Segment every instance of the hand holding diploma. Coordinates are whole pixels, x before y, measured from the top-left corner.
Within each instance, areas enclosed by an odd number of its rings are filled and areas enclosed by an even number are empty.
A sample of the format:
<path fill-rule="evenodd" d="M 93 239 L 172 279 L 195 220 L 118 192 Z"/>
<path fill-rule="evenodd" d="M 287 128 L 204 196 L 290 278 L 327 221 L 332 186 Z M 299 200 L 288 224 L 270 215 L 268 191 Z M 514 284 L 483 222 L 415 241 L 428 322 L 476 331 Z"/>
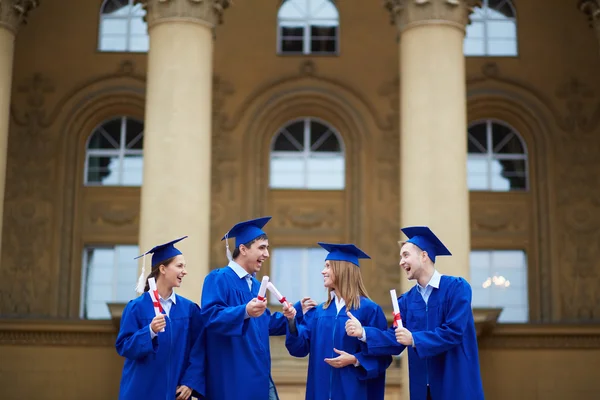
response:
<path fill-rule="evenodd" d="M 356 318 L 355 318 L 348 310 L 347 315 L 349 319 L 350 320 L 346 321 L 345 327 L 347 335 L 353 337 L 361 338 L 363 334 L 363 328 L 361 322 Z"/>
<path fill-rule="evenodd" d="M 264 313 L 267 308 L 267 305 L 266 300 L 262 300 L 262 301 L 257 298 L 255 298 L 246 304 L 246 312 L 247 312 L 249 316 L 254 318 L 259 317 Z"/>
<path fill-rule="evenodd" d="M 275 295 L 279 302 L 288 308 L 292 306 L 287 302 L 287 299 L 283 296 L 281 294 L 273 284 L 272 282 L 269 282 L 267 287 L 269 291 Z"/>
<path fill-rule="evenodd" d="M 263 301 L 266 299 L 265 296 L 267 288 L 269 281 L 269 277 L 267 276 L 263 276 L 259 290 L 259 292 L 257 298 L 259 301 Z"/>
<path fill-rule="evenodd" d="M 155 316 L 151 322 L 150 327 L 154 333 L 163 332 L 166 325 L 165 315 L 164 314 L 160 314 L 156 316 Z"/>
<path fill-rule="evenodd" d="M 289 320 L 294 320 L 296 315 L 296 310 L 293 306 L 288 304 L 288 306 L 286 306 L 284 305 L 283 309 L 283 313 L 285 317 Z"/>
<path fill-rule="evenodd" d="M 402 328 L 403 326 L 401 316 L 399 309 L 397 298 L 397 295 L 395 289 L 391 289 L 390 292 L 393 308 L 393 325 L 396 329 L 398 327 Z"/>
<path fill-rule="evenodd" d="M 159 301 L 159 296 L 156 284 L 155 278 L 148 278 L 149 291 L 153 304 L 155 313 L 155 317 L 152 321 L 151 325 L 151 329 L 156 333 L 160 332 L 164 332 L 164 329 L 166 325 L 165 316 L 164 316 L 162 307 Z M 152 325 L 156 321 L 156 326 L 160 326 L 159 330 L 153 328 Z"/>
<path fill-rule="evenodd" d="M 413 340 L 412 333 L 408 330 L 400 326 L 396 328 L 395 333 L 396 338 L 397 342 L 406 346 L 412 346 L 413 344 Z"/>

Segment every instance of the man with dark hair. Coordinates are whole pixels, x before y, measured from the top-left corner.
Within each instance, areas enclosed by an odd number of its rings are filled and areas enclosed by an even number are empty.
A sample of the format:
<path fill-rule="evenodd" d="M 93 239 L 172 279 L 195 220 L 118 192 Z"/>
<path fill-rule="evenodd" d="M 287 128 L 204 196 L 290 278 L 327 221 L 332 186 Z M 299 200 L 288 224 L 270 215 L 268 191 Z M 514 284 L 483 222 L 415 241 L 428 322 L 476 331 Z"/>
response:
<path fill-rule="evenodd" d="M 201 301 L 202 313 L 205 324 L 207 349 L 206 372 L 206 397 L 210 399 L 229 399 L 266 400 L 279 399 L 270 373 L 271 365 L 269 335 L 285 335 L 288 328 L 288 321 L 293 321 L 296 315 L 296 307 L 284 308 L 284 315 L 278 312 L 272 313 L 268 310 L 266 301 L 257 299 L 260 284 L 255 276 L 269 256 L 269 245 L 267 235 L 261 230 L 272 217 L 265 217 L 238 223 L 222 238 L 226 241 L 227 256 L 230 261 L 227 266 L 213 271 L 205 278 Z M 236 238 L 236 247 L 231 255 L 228 242 L 228 238 Z"/>

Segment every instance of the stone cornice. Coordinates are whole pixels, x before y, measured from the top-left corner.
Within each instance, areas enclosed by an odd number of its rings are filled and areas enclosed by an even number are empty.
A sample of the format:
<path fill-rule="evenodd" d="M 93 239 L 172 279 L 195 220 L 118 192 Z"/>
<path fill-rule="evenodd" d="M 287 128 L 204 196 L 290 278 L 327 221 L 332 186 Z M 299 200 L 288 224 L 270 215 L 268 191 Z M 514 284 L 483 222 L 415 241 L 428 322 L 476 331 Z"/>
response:
<path fill-rule="evenodd" d="M 0 0 L 0 25 L 15 33 L 16 34 L 20 25 L 26 23 L 29 12 L 39 5 L 39 0 Z"/>
<path fill-rule="evenodd" d="M 231 4 L 231 0 L 135 0 L 136 3 L 141 3 L 146 11 L 146 19 L 149 29 L 153 26 L 159 23 L 178 21 L 204 24 L 212 28 L 221 23 L 224 11 Z"/>
<path fill-rule="evenodd" d="M 89 347 L 93 346 L 110 347 L 114 346 L 117 333 L 117 329 L 112 321 L 108 320 L 91 321 L 87 320 L 12 320 L 2 319 L 0 323 L 0 346 L 13 345 L 42 346 L 66 346 L 70 347 L 83 346 Z M 496 324 L 491 332 L 481 336 L 478 340 L 481 349 L 600 349 L 600 324 L 592 325 L 570 324 Z"/>
<path fill-rule="evenodd" d="M 464 31 L 466 26 L 469 22 L 469 16 L 474 7 L 481 4 L 481 0 L 384 0 L 384 7 L 390 12 L 391 20 L 397 27 L 400 32 L 404 31 L 412 27 L 426 24 L 445 25 L 450 25 Z"/>
<path fill-rule="evenodd" d="M 588 17 L 589 23 L 594 28 L 597 37 L 600 42 L 600 0 L 580 0 L 578 5 L 580 10 L 585 13 Z"/>

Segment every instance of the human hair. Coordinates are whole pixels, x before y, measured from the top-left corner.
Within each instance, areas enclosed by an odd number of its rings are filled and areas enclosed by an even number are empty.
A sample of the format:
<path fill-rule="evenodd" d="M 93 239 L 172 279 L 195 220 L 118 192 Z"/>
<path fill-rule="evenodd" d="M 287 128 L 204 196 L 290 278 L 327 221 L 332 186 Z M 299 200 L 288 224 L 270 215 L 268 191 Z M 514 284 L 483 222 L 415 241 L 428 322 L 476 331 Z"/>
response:
<path fill-rule="evenodd" d="M 268 240 L 267 234 L 263 234 L 248 242 L 243 244 L 244 247 L 250 248 L 254 242 L 261 240 Z M 235 248 L 232 254 L 232 257 L 234 260 L 239 257 L 240 253 L 239 247 Z"/>
<path fill-rule="evenodd" d="M 329 260 L 330 266 L 333 273 L 336 295 L 344 299 L 348 311 L 360 308 L 360 301 L 361 297 L 369 298 L 367 291 L 365 287 L 359 267 L 349 262 L 345 261 Z M 331 295 L 332 289 L 328 287 L 328 297 L 323 307 L 325 310 L 330 305 L 332 301 Z"/>
<path fill-rule="evenodd" d="M 175 256 L 162 261 L 161 261 L 156 264 L 152 266 L 151 271 L 146 280 L 144 291 L 145 292 L 149 291 L 149 286 L 148 279 L 151 278 L 155 278 L 155 280 L 158 280 L 160 273 L 160 265 L 168 266 L 174 260 L 176 256 Z"/>

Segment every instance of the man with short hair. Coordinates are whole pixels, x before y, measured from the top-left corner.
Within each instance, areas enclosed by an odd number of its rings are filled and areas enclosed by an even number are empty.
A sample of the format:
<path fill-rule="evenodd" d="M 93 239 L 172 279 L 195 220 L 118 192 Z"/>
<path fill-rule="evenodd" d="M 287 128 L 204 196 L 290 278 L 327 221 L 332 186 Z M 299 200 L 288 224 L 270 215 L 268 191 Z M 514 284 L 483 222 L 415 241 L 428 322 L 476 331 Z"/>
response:
<path fill-rule="evenodd" d="M 255 276 L 269 256 L 269 246 L 268 237 L 262 229 L 272 217 L 264 217 L 238 223 L 221 240 L 226 240 L 227 254 L 230 261 L 227 266 L 213 271 L 205 278 L 201 302 L 202 314 L 205 324 L 207 349 L 206 372 L 206 398 L 214 399 L 274 400 L 278 397 L 270 372 L 271 366 L 269 335 L 286 335 L 289 321 L 295 320 L 296 307 L 284 308 L 284 314 L 277 312 L 271 313 L 267 306 L 266 300 L 261 301 L 257 299 L 260 284 Z M 227 241 L 230 238 L 235 238 L 236 247 L 231 255 Z"/>
<path fill-rule="evenodd" d="M 355 319 L 347 321 L 346 330 L 348 335 L 361 339 L 364 355 L 396 355 L 408 348 L 409 364 L 410 400 L 482 400 L 484 397 L 479 365 L 477 339 L 471 306 L 472 292 L 469 284 L 464 278 L 441 275 L 434 267 L 436 256 L 451 256 L 450 252 L 428 227 L 416 226 L 401 229 L 409 239 L 401 245 L 400 258 L 400 266 L 405 272 L 409 280 L 416 280 L 418 284 L 397 299 L 404 326 L 383 331 L 372 327 L 363 327 Z"/>

